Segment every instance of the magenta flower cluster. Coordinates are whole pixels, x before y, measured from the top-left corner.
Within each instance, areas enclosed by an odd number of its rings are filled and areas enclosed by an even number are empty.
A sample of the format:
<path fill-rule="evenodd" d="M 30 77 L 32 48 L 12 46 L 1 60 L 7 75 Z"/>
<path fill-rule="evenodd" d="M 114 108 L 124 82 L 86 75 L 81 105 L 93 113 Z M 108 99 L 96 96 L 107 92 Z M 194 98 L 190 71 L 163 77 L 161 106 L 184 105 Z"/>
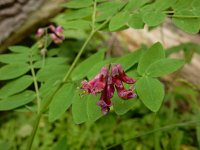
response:
<path fill-rule="evenodd" d="M 81 90 L 84 90 L 87 94 L 91 94 L 95 95 L 98 93 L 102 94 L 101 95 L 97 105 L 100 106 L 103 113 L 106 114 L 109 112 L 111 105 L 112 107 L 111 98 L 113 97 L 115 90 L 116 89 L 118 96 L 123 99 L 126 100 L 137 97 L 136 96 L 136 95 L 133 91 L 134 89 L 132 85 L 129 89 L 125 89 L 123 82 L 128 84 L 132 84 L 136 82 L 133 78 L 128 77 L 125 73 L 121 65 L 119 64 L 111 64 L 111 65 L 103 67 L 100 72 L 99 74 L 98 74 L 90 81 L 89 82 L 85 80 L 83 81 L 82 82 Z"/>
<path fill-rule="evenodd" d="M 36 33 L 36 37 L 40 38 L 44 36 L 45 34 L 49 34 L 50 38 L 54 41 L 53 42 L 57 44 L 62 43 L 65 38 L 63 34 L 64 31 L 62 27 L 61 26 L 57 26 L 57 27 L 53 25 L 49 25 L 47 29 L 47 31 L 49 32 L 45 33 L 45 28 L 39 28 Z"/>

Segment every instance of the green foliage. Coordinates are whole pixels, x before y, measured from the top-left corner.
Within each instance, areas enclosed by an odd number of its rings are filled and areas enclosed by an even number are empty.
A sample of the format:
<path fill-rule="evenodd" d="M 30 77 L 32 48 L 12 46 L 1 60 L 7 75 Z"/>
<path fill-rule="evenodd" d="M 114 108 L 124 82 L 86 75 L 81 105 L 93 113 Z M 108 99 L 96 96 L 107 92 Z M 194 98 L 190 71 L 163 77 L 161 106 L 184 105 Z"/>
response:
<path fill-rule="evenodd" d="M 146 107 L 148 107 L 151 111 L 156 112 L 158 111 L 161 106 L 164 96 L 164 86 L 160 82 L 159 80 L 148 77 L 142 77 L 137 81 L 136 86 L 136 90 L 139 97 L 142 101 Z"/>
<path fill-rule="evenodd" d="M 45 66 L 38 71 L 36 75 L 38 81 L 47 81 L 53 78 L 56 78 L 61 80 L 64 76 L 69 68 L 69 66 L 57 64 L 58 65 L 49 65 Z"/>
<path fill-rule="evenodd" d="M 18 53 L 29 53 L 30 52 L 30 48 L 23 46 L 10 46 L 9 49 L 11 52 Z"/>
<path fill-rule="evenodd" d="M 174 24 L 179 28 L 186 32 L 193 33 L 197 33 L 200 29 L 200 15 L 199 17 L 200 12 L 199 1 L 197 0 L 192 0 L 190 3 L 186 0 L 179 1 L 177 0 L 157 0 L 153 1 L 149 0 L 130 0 L 126 2 L 122 1 L 114 0 L 112 1 L 99 1 L 97 4 L 96 22 L 100 22 L 105 20 L 111 18 L 109 24 L 109 31 L 115 31 L 122 30 L 128 26 L 137 29 L 142 29 L 145 23 L 146 24 L 151 27 L 157 26 L 163 23 L 166 17 L 171 17 Z M 89 29 L 90 25 L 90 21 L 92 14 L 92 6 L 93 0 L 86 0 L 89 2 L 83 2 L 80 0 L 74 0 L 76 1 L 66 3 L 64 6 L 68 8 L 77 8 L 67 12 L 59 17 L 58 17 L 61 23 L 63 22 L 66 29 L 68 28 L 85 29 Z M 67 20 L 76 20 L 74 21 L 66 21 Z"/>
<path fill-rule="evenodd" d="M 179 69 L 184 65 L 184 61 L 182 60 L 174 59 L 170 59 L 164 58 L 166 59 L 161 59 L 151 64 L 146 71 L 146 74 L 151 77 L 160 77 L 171 73 Z"/>
<path fill-rule="evenodd" d="M 28 75 L 25 75 L 15 80 L 9 82 L 4 86 L 0 89 L 0 98 L 5 98 L 9 96 L 20 92 L 24 90 L 30 86 L 33 82 L 33 81 L 32 77 Z"/>
<path fill-rule="evenodd" d="M 156 112 L 158 111 L 162 103 L 164 96 L 164 88 L 162 84 L 157 79 L 151 78 L 153 77 L 160 77 L 167 74 L 171 73 L 177 70 L 183 66 L 184 65 L 184 61 L 182 60 L 165 58 L 165 53 L 160 43 L 157 43 L 144 52 L 139 61 L 137 69 L 138 74 L 142 77 L 138 77 L 138 81 L 136 83 L 136 90 L 138 95 L 141 100 L 151 111 Z"/>
<path fill-rule="evenodd" d="M 144 25 L 144 22 L 143 22 L 141 14 L 137 13 L 139 14 L 135 14 L 131 15 L 129 20 L 128 23 L 129 26 L 136 29 L 143 29 Z"/>
<path fill-rule="evenodd" d="M 149 50 L 148 50 L 143 54 L 139 62 L 137 70 L 140 75 L 144 75 L 145 72 L 150 65 L 158 60 L 163 58 L 165 57 L 165 53 L 161 44 L 159 43 L 154 44 Z"/>
<path fill-rule="evenodd" d="M 26 91 L 24 92 L 23 92 L 19 94 L 14 95 L 4 98 L 0 100 L 0 111 L 11 110 L 24 105 L 29 103 L 35 99 L 35 92 L 31 91 Z"/>
<path fill-rule="evenodd" d="M 105 51 L 101 50 L 103 51 L 100 51 L 86 59 L 77 66 L 73 71 L 71 75 L 72 80 L 78 80 L 83 78 L 86 77 L 86 76 L 88 72 L 94 65 L 95 64 L 97 63 L 95 62 L 99 62 L 103 60 Z"/>
<path fill-rule="evenodd" d="M 8 64 L 18 63 L 22 62 L 21 63 L 26 62 L 29 60 L 29 56 L 28 53 L 16 53 L 12 54 L 2 54 L 0 57 L 0 62 Z"/>
<path fill-rule="evenodd" d="M 198 32 L 200 29 L 200 16 L 199 5 L 199 1 L 197 0 L 191 0 L 190 2 L 185 0 L 183 1 L 177 1 L 173 7 L 173 8 L 175 12 L 172 20 L 175 25 L 185 31 L 191 33 L 198 33 Z M 184 17 L 185 16 L 187 17 Z"/>
<path fill-rule="evenodd" d="M 116 60 L 114 60 L 114 63 L 118 63 L 122 65 L 124 70 L 126 71 L 132 67 L 137 63 L 138 63 L 139 60 L 141 56 L 143 51 L 141 50 L 143 49 L 139 49 L 134 52 L 128 54 L 119 58 L 116 58 Z"/>
<path fill-rule="evenodd" d="M 156 26 L 162 23 L 164 20 L 166 16 L 164 13 L 160 12 L 153 12 L 155 11 L 150 12 L 146 11 L 143 15 L 143 21 L 150 26 Z M 151 15 L 152 16 L 149 16 L 149 12 Z"/>
<path fill-rule="evenodd" d="M 14 64 L 9 64 L 4 66 L 0 68 L 0 80 L 4 80 L 13 79 L 21 76 L 28 72 L 30 69 L 29 65 L 24 63 L 18 63 Z"/>
<path fill-rule="evenodd" d="M 69 108 L 72 103 L 72 101 L 75 89 L 73 84 L 70 83 L 64 84 L 55 95 L 53 98 L 52 102 L 50 103 L 49 110 L 49 120 L 50 122 L 54 121 L 59 118 L 60 118 L 62 114 L 63 115 L 65 111 Z"/>
<path fill-rule="evenodd" d="M 125 2 L 119 1 L 109 1 L 102 3 L 97 6 L 97 14 L 96 21 L 98 22 L 103 21 L 109 18 L 113 15 L 125 5 Z"/>
<path fill-rule="evenodd" d="M 96 121 L 100 116 L 101 118 L 102 114 L 99 106 L 96 105 L 98 100 L 99 99 L 94 98 L 94 96 L 93 95 L 85 96 L 81 96 L 76 92 L 73 98 L 72 111 L 73 119 L 76 124 L 79 124 L 87 121 L 91 122 Z"/>
<path fill-rule="evenodd" d="M 118 13 L 114 16 L 112 18 L 109 24 L 109 30 L 111 31 L 115 31 L 119 29 L 125 25 L 125 23 L 126 25 L 129 19 L 129 13 L 126 11 L 123 12 L 120 12 Z"/>
<path fill-rule="evenodd" d="M 138 99 L 128 100 L 123 100 L 117 96 L 115 95 L 112 100 L 113 107 L 116 114 L 119 115 L 124 115 L 126 113 L 135 106 L 136 102 L 137 100 L 138 102 Z"/>
<path fill-rule="evenodd" d="M 57 48 L 52 49 L 48 49 L 47 55 L 41 55 L 37 44 L 30 48 L 23 46 L 13 46 L 9 48 L 12 53 L 0 55 L 0 61 L 2 66 L 0 69 L 0 80 L 9 80 L 2 84 L 3 86 L 0 90 L 0 111 L 5 111 L 15 109 L 20 107 L 21 110 L 25 109 L 35 110 L 37 105 L 38 113 L 48 112 L 48 118 L 50 122 L 57 120 L 54 125 L 57 127 L 61 119 L 65 118 L 65 122 L 70 123 L 70 116 L 67 116 L 71 105 L 72 105 L 72 114 L 74 122 L 78 124 L 86 122 L 86 125 L 82 125 L 84 132 L 84 137 L 79 133 L 80 139 L 79 145 L 67 136 L 62 136 L 63 138 L 48 137 L 46 144 L 50 141 L 54 141 L 58 140 L 57 144 L 53 147 L 51 142 L 51 148 L 58 149 L 67 149 L 69 145 L 76 149 L 81 149 L 83 144 L 94 148 L 104 149 L 115 142 L 120 142 L 138 132 L 143 131 L 151 125 L 153 116 L 149 111 L 157 112 L 160 108 L 163 102 L 165 95 L 165 90 L 163 84 L 155 77 L 160 77 L 174 72 L 181 68 L 184 64 L 184 60 L 165 58 L 172 53 L 183 50 L 186 62 L 190 62 L 194 52 L 200 53 L 199 45 L 189 43 L 180 45 L 165 52 L 161 44 L 156 43 L 148 49 L 142 48 L 121 57 L 112 58 L 104 58 L 106 51 L 100 50 L 91 56 L 87 53 L 94 53 L 94 49 L 100 49 L 107 39 L 100 33 L 96 34 L 89 44 L 90 36 L 83 45 L 87 50 L 83 57 L 83 61 L 76 60 L 75 67 L 69 68 L 75 55 L 81 51 L 82 40 L 88 36 L 88 30 L 95 29 L 90 33 L 91 37 L 101 25 L 105 25 L 97 31 L 118 31 L 130 27 L 137 29 L 142 29 L 146 23 L 150 27 L 158 26 L 163 23 L 166 17 L 171 17 L 174 24 L 183 30 L 190 33 L 195 33 L 199 32 L 200 26 L 200 4 L 199 0 L 193 0 L 189 1 L 183 0 L 180 1 L 176 0 L 131 0 L 127 1 L 115 0 L 110 1 L 102 0 L 97 0 L 97 5 L 91 5 L 96 1 L 90 0 L 73 0 L 63 5 L 68 9 L 64 13 L 52 20 L 58 24 L 63 26 L 65 30 L 65 35 L 72 41 L 66 41 Z M 79 81 L 85 78 L 90 79 L 96 75 L 103 66 L 112 63 L 120 63 L 126 71 L 137 79 L 135 86 L 138 98 L 133 100 L 122 100 L 115 95 L 112 100 L 113 107 L 110 114 L 99 120 L 101 126 L 91 129 L 92 123 L 97 120 L 103 115 L 100 108 L 97 104 L 100 95 L 84 95 L 81 90 L 76 90 L 80 83 Z M 166 138 L 173 137 L 171 133 L 164 138 L 164 142 L 157 139 L 162 138 L 161 133 L 156 133 L 154 142 L 143 141 L 145 149 L 150 149 L 163 147 L 167 149 L 179 149 L 183 138 L 183 131 L 179 130 L 173 138 L 173 142 L 166 143 Z M 173 102 L 170 102 L 170 115 L 164 120 L 160 116 L 160 120 L 155 122 L 157 128 L 168 122 L 176 112 Z M 124 143 L 118 148 L 131 149 L 143 149 L 137 141 L 133 141 L 131 145 Z M 129 120 L 124 123 L 120 119 L 113 115 L 113 111 L 118 115 L 130 114 Z M 89 135 L 90 129 L 97 135 L 92 137 L 92 144 L 85 140 Z M 180 98 L 180 93 L 188 93 L 189 90 L 178 89 L 174 94 Z M 195 103 L 195 95 L 193 91 L 190 94 L 193 103 Z M 116 139 L 113 140 L 112 136 L 116 131 L 119 132 Z M 199 128 L 195 128 L 198 139 L 200 139 Z M 0 145 L 5 145 L 8 143 L 0 140 Z M 195 111 L 192 113 L 198 114 L 198 108 L 195 107 Z M 73 129 L 78 130 L 78 126 L 73 125 Z M 122 136 L 118 130 L 116 129 L 124 131 Z M 39 142 L 39 146 L 47 148 Z M 97 9 L 93 13 L 93 7 Z M 40 98 L 42 111 L 40 110 Z M 69 126 L 68 132 L 72 132 Z M 108 130 L 100 132 L 104 128 Z M 141 105 L 140 99 L 145 106 Z M 48 133 L 47 128 L 43 129 Z M 64 78 L 69 74 L 69 78 Z M 58 132 L 64 134 L 62 126 L 62 132 Z M 103 137 L 107 138 L 105 142 Z M 26 105 L 33 101 L 30 105 Z M 67 71 L 74 70 L 71 72 Z"/>
<path fill-rule="evenodd" d="M 81 8 L 90 6 L 94 3 L 93 2 L 92 0 L 84 0 L 86 1 L 78 0 L 74 0 L 69 2 L 63 5 L 68 8 Z"/>

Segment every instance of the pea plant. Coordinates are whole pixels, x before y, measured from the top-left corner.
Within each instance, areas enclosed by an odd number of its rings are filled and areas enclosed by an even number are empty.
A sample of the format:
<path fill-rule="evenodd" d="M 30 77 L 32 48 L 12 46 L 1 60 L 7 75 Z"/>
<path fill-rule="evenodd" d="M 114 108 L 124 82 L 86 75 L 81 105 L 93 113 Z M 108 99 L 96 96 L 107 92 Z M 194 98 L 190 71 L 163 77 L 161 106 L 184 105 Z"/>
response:
<path fill-rule="evenodd" d="M 67 110 L 71 110 L 73 118 L 75 124 L 80 124 L 86 122 L 93 122 L 102 117 L 109 115 L 109 111 L 114 111 L 118 115 L 122 115 L 129 111 L 134 105 L 136 101 L 141 101 L 147 108 L 153 112 L 157 112 L 161 107 L 165 94 L 164 86 L 159 78 L 172 73 L 184 66 L 186 58 L 180 59 L 173 59 L 168 57 L 175 49 L 164 50 L 162 44 L 158 42 L 149 47 L 142 47 L 135 51 L 127 54 L 121 57 L 111 57 L 107 56 L 107 50 L 103 47 L 98 49 L 98 51 L 82 60 L 83 53 L 88 49 L 88 45 L 94 41 L 95 36 L 100 36 L 106 32 L 117 32 L 128 28 L 143 29 L 145 24 L 150 28 L 154 28 L 162 24 L 169 17 L 174 25 L 186 32 L 194 34 L 198 33 L 200 29 L 200 0 L 194 0 L 114 0 L 110 1 L 102 0 L 72 0 L 63 5 L 67 10 L 53 19 L 53 22 L 59 26 L 51 25 L 38 29 L 36 36 L 38 41 L 30 47 L 22 46 L 13 46 L 9 47 L 10 53 L 0 55 L 1 68 L 0 69 L 0 79 L 3 85 L 0 91 L 0 111 L 19 110 L 23 112 L 31 112 L 34 119 L 32 132 L 27 143 L 27 150 L 32 148 L 32 147 L 41 117 L 48 117 L 49 122 L 52 123 L 61 117 Z M 74 37 L 78 35 L 80 39 L 85 39 L 84 42 L 77 43 L 79 50 L 76 49 L 77 54 L 72 61 L 73 56 L 62 55 L 64 49 L 70 50 L 67 45 L 57 48 L 51 47 L 52 43 L 59 44 L 63 42 L 70 34 Z M 199 54 L 199 48 L 193 49 Z"/>

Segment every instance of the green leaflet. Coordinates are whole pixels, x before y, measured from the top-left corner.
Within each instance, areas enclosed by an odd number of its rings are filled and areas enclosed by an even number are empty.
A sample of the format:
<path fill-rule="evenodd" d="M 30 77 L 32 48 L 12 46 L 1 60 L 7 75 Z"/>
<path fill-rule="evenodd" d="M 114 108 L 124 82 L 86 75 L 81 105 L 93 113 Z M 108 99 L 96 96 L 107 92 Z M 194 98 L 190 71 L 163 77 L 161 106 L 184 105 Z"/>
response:
<path fill-rule="evenodd" d="M 11 110 L 24 105 L 32 101 L 36 98 L 35 92 L 31 91 L 25 91 L 25 92 L 15 95 L 5 98 L 1 100 L 0 101 L 0 111 L 2 111 Z"/>
<path fill-rule="evenodd" d="M 74 93 L 76 89 L 75 88 L 73 84 L 71 83 L 66 83 L 68 84 L 64 84 L 58 91 L 53 98 L 52 102 L 50 103 L 49 110 L 49 121 L 52 122 L 61 117 L 64 113 L 70 106 L 72 103 Z"/>
<path fill-rule="evenodd" d="M 169 74 L 177 70 L 183 66 L 184 65 L 184 61 L 182 60 L 175 59 L 171 59 L 165 58 L 166 59 L 161 59 L 157 61 L 150 65 L 146 71 L 146 74 L 151 77 L 161 77 L 161 76 Z"/>
<path fill-rule="evenodd" d="M 29 47 L 21 46 L 10 46 L 8 49 L 13 52 L 16 53 L 29 53 L 30 52 L 30 48 Z"/>
<path fill-rule="evenodd" d="M 166 14 L 162 12 L 155 12 L 151 11 L 153 12 L 145 12 L 143 15 L 143 21 L 149 26 L 156 26 L 162 23 L 162 21 L 163 23 L 166 17 Z"/>
<path fill-rule="evenodd" d="M 136 99 L 124 100 L 115 95 L 112 99 L 112 102 L 114 110 L 115 111 L 117 115 L 122 115 L 126 113 L 135 105 L 135 101 L 139 99 Z"/>
<path fill-rule="evenodd" d="M 72 106 L 72 111 L 73 119 L 76 124 L 80 124 L 87 121 L 95 121 L 102 116 L 101 108 L 100 107 L 96 105 L 99 98 L 92 95 L 85 95 L 81 97 L 77 92 L 74 96 Z"/>
<path fill-rule="evenodd" d="M 0 62 L 8 64 L 20 63 L 24 63 L 29 61 L 29 54 L 27 53 L 18 53 L 20 54 L 16 53 L 11 53 L 13 54 L 1 54 L 0 57 Z"/>
<path fill-rule="evenodd" d="M 89 97 L 85 96 L 81 97 L 78 93 L 78 92 L 77 90 L 73 98 L 72 107 L 72 113 L 73 119 L 76 124 L 80 124 L 87 121 L 88 117 L 87 116 L 87 98 Z"/>
<path fill-rule="evenodd" d="M 52 78 L 62 79 L 67 72 L 69 68 L 69 66 L 65 65 L 48 65 L 50 66 L 45 66 L 45 67 L 40 69 L 37 73 L 36 76 L 38 81 L 46 81 Z"/>
<path fill-rule="evenodd" d="M 124 9 L 131 12 L 135 11 L 133 12 L 138 11 L 138 9 L 139 9 L 144 5 L 149 2 L 151 2 L 151 0 L 129 0 L 128 3 Z"/>
<path fill-rule="evenodd" d="M 159 43 L 157 43 L 155 44 L 146 51 L 144 52 L 139 61 L 138 67 L 137 70 L 140 75 L 144 75 L 145 72 L 151 64 L 160 59 L 165 58 L 165 53 L 161 44 Z"/>
<path fill-rule="evenodd" d="M 121 8 L 125 5 L 125 2 L 113 1 L 108 1 L 103 3 L 102 3 L 97 6 L 97 14 L 96 21 L 98 22 L 103 21 L 107 19 L 113 15 Z"/>
<path fill-rule="evenodd" d="M 199 3 L 200 4 L 199 0 L 192 0 L 190 1 L 184 0 L 180 1 L 178 1 L 173 5 L 174 13 L 172 20 L 173 23 L 178 27 L 186 32 L 194 34 L 198 32 L 200 29 L 200 7 Z"/>
<path fill-rule="evenodd" d="M 156 112 L 158 111 L 161 106 L 162 102 L 163 102 L 164 94 L 164 87 L 162 83 L 158 80 L 150 77 L 141 77 L 136 83 L 136 90 L 139 97 L 146 107 L 150 109 L 151 111 Z"/>
<path fill-rule="evenodd" d="M 4 86 L 0 89 L 0 98 L 4 98 L 9 96 L 20 92 L 24 90 L 28 87 L 33 83 L 33 80 L 31 76 L 27 75 L 23 76 L 15 80 L 9 82 Z"/>
<path fill-rule="evenodd" d="M 174 13 L 172 20 L 173 23 L 178 27 L 186 32 L 194 34 L 199 32 L 200 28 L 200 15 L 196 15 L 194 12 L 186 10 L 182 11 L 181 11 Z M 189 17 L 186 16 L 191 16 Z M 199 16 L 197 17 L 194 16 Z"/>
<path fill-rule="evenodd" d="M 139 12 L 138 14 L 135 14 L 131 15 L 129 20 L 128 23 L 129 26 L 136 29 L 143 29 L 144 25 L 144 23 L 142 19 L 142 16 Z"/>
<path fill-rule="evenodd" d="M 137 64 L 143 52 L 142 49 L 139 49 L 134 52 L 130 53 L 126 55 L 116 59 L 114 62 L 114 63 L 118 63 L 122 65 L 123 69 L 126 71 L 136 64 L 136 62 Z"/>
<path fill-rule="evenodd" d="M 56 65 L 62 65 L 66 63 L 66 58 L 62 57 L 51 57 L 49 58 L 44 59 L 46 60 L 42 60 L 35 62 L 33 66 L 35 67 L 33 68 L 39 68 L 43 67 L 43 64 L 46 68 L 46 66 L 50 66 L 53 65 L 51 66 Z"/>
<path fill-rule="evenodd" d="M 109 30 L 111 31 L 115 31 L 119 29 L 125 25 L 126 25 L 129 19 L 129 13 L 126 11 L 122 12 L 117 13 L 115 16 L 113 16 L 109 24 Z"/>
<path fill-rule="evenodd" d="M 97 63 L 94 65 L 93 64 L 93 68 L 92 66 L 91 69 L 86 73 L 88 74 L 86 74 L 88 79 L 93 79 L 91 78 L 95 77 L 95 75 L 99 73 L 102 67 L 103 67 L 109 64 L 110 62 L 110 60 L 103 60 L 105 61 L 101 61 Z"/>
<path fill-rule="evenodd" d="M 19 63 L 15 64 L 9 64 L 4 66 L 0 68 L 0 80 L 6 80 L 15 78 L 20 76 L 28 72 L 30 69 L 29 65 L 24 63 Z"/>
<path fill-rule="evenodd" d="M 83 0 L 85 1 L 81 0 L 72 0 L 74 1 L 70 1 L 63 5 L 64 7 L 71 8 L 82 8 L 87 7 L 93 4 L 93 1 L 91 0 Z"/>
<path fill-rule="evenodd" d="M 98 52 L 86 59 L 77 66 L 73 71 L 71 75 L 72 80 L 78 80 L 83 78 L 87 76 L 86 75 L 91 68 L 97 63 L 102 61 L 103 60 L 105 51 L 100 51 Z"/>
<path fill-rule="evenodd" d="M 74 20 L 84 18 L 92 15 L 93 8 L 92 7 L 89 7 L 85 8 L 76 10 L 68 11 L 62 14 L 57 16 L 55 19 L 56 21 L 63 20 Z"/>
<path fill-rule="evenodd" d="M 86 20 L 78 19 L 80 20 L 76 20 L 68 21 L 66 20 L 60 21 L 61 26 L 65 27 L 63 28 L 67 30 L 68 29 L 83 29 L 81 30 L 91 29 L 91 22 Z"/>

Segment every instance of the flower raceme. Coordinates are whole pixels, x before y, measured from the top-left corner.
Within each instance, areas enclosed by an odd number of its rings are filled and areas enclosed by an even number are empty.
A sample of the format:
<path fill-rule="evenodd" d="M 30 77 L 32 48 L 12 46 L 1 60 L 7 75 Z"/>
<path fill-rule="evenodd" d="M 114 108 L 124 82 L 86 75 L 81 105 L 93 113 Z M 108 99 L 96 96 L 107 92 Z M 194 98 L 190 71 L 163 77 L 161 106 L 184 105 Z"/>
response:
<path fill-rule="evenodd" d="M 65 38 L 63 34 L 64 31 L 62 27 L 61 26 L 57 26 L 57 27 L 53 25 L 49 25 L 47 29 L 49 30 L 47 30 L 50 37 L 53 41 L 53 42 L 57 44 L 62 43 L 62 42 Z M 39 28 L 36 33 L 36 37 L 40 38 L 44 36 L 44 35 L 48 33 L 45 33 L 45 28 Z"/>
<path fill-rule="evenodd" d="M 113 97 L 115 90 L 116 89 L 118 96 L 123 99 L 126 100 L 137 97 L 136 96 L 136 95 L 133 91 L 134 89 L 132 85 L 129 89 L 125 89 L 123 82 L 128 84 L 132 84 L 136 82 L 135 80 L 127 76 L 124 71 L 121 65 L 119 64 L 112 64 L 110 65 L 104 66 L 100 71 L 92 80 L 88 81 L 85 80 L 83 81 L 82 82 L 81 90 L 85 91 L 85 93 L 90 94 L 97 95 L 95 94 L 100 93 L 101 95 L 97 105 L 100 106 L 103 113 L 106 114 L 109 112 L 111 105 L 112 107 L 111 98 Z"/>

